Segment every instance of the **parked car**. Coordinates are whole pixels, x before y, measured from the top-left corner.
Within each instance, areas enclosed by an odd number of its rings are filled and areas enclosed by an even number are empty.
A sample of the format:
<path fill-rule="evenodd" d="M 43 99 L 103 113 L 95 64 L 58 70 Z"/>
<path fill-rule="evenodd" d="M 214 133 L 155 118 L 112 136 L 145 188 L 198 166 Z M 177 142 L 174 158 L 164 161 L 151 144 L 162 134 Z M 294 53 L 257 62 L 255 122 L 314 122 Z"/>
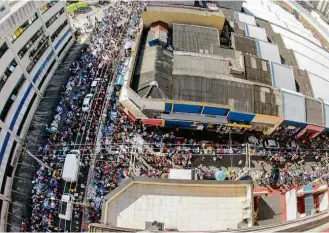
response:
<path fill-rule="evenodd" d="M 82 111 L 86 112 L 90 110 L 92 100 L 93 94 L 87 94 L 84 99 L 82 107 Z"/>

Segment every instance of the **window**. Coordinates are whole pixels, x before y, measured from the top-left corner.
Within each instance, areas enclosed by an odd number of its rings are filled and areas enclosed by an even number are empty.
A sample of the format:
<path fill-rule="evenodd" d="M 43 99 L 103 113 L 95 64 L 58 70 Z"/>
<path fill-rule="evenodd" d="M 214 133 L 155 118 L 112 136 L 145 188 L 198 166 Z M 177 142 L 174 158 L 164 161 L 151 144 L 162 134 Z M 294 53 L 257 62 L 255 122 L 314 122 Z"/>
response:
<path fill-rule="evenodd" d="M 13 43 L 21 36 L 24 31 L 38 19 L 38 17 L 37 13 L 34 13 L 32 17 L 28 20 L 23 23 L 20 27 L 15 30 L 15 31 L 11 36 L 11 43 Z"/>
<path fill-rule="evenodd" d="M 18 53 L 18 56 L 22 59 L 26 53 L 34 43 L 40 36 L 43 32 L 43 28 L 40 28 L 30 39 L 22 48 Z"/>
<path fill-rule="evenodd" d="M 40 9 L 41 13 L 44 14 L 46 12 L 53 6 L 58 2 L 58 0 L 54 0 L 49 2 Z"/>
<path fill-rule="evenodd" d="M 55 22 L 57 18 L 59 18 L 64 12 L 64 8 L 63 8 L 60 10 L 46 22 L 46 26 L 47 28 Z"/>
<path fill-rule="evenodd" d="M 8 78 L 14 71 L 17 65 L 16 61 L 14 60 L 16 59 L 13 59 L 8 66 L 4 73 Z"/>
<path fill-rule="evenodd" d="M 31 51 L 30 56 L 31 61 L 27 68 L 26 69 L 28 73 L 30 73 L 36 64 L 47 49 L 48 49 L 49 45 L 48 40 L 45 40 L 43 44 L 35 50 Z"/>
<path fill-rule="evenodd" d="M 11 63 L 10 63 L 2 76 L 0 76 L 0 92 L 1 90 L 5 84 L 7 80 L 11 74 L 15 69 L 15 68 L 17 65 L 16 61 L 14 60 L 13 59 Z"/>
<path fill-rule="evenodd" d="M 16 99 L 20 89 L 24 83 L 26 79 L 25 78 L 23 74 L 16 84 L 10 96 L 7 100 L 5 104 L 3 109 L 2 110 L 0 115 L 0 119 L 3 121 L 5 121 L 7 115 L 12 105 Z"/>
<path fill-rule="evenodd" d="M 8 49 L 8 47 L 6 43 L 3 43 L 1 47 L 0 48 L 0 58 L 3 56 Z"/>
<path fill-rule="evenodd" d="M 64 24 L 61 24 L 51 36 L 51 41 L 53 42 L 58 36 L 64 27 L 68 24 L 67 20 L 66 20 L 62 23 Z"/>

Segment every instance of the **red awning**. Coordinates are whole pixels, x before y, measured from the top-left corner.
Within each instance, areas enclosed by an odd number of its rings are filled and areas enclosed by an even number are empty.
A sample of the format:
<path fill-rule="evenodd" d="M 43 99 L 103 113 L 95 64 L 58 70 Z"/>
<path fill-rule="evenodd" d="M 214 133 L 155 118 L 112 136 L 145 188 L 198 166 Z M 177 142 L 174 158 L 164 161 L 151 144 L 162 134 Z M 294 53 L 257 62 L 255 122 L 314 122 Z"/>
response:
<path fill-rule="evenodd" d="M 325 128 L 313 125 L 309 125 L 305 127 L 296 137 L 297 138 L 299 138 L 303 136 L 306 132 L 310 132 L 310 138 L 312 139 L 318 136 L 324 129 Z"/>
<path fill-rule="evenodd" d="M 142 119 L 142 123 L 146 125 L 161 126 L 163 125 L 163 120 L 161 119 Z"/>

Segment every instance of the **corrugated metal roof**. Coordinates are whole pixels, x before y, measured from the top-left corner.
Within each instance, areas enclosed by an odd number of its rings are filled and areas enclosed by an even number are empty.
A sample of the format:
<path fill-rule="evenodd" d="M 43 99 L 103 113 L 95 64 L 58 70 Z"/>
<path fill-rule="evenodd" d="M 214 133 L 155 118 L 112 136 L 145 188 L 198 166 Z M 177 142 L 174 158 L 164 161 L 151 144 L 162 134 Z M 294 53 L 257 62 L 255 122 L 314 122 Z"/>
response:
<path fill-rule="evenodd" d="M 216 79 L 210 79 L 201 77 L 193 76 L 177 75 L 173 75 L 173 99 L 180 100 L 202 102 L 215 103 L 219 104 L 228 105 L 232 107 L 235 111 L 248 112 L 253 112 L 253 106 L 252 101 L 253 95 L 252 91 L 253 89 L 252 85 L 240 82 L 234 80 Z"/>
<path fill-rule="evenodd" d="M 140 96 L 151 98 L 171 98 L 172 92 L 172 68 L 173 64 L 172 60 L 173 56 L 171 52 L 165 50 L 160 46 L 141 48 L 138 60 L 134 77 L 134 88 Z"/>
<path fill-rule="evenodd" d="M 206 55 L 197 54 L 197 53 L 174 52 L 174 56 L 173 75 L 182 75 L 199 76 L 211 78 L 218 78 L 222 74 L 227 76 L 230 74 L 229 65 L 229 61 L 221 59 L 218 57 Z"/>
<path fill-rule="evenodd" d="M 257 85 L 253 85 L 253 97 L 254 95 L 253 101 L 254 107 L 254 111 L 253 113 L 257 114 L 261 114 L 275 116 L 280 116 L 281 110 L 281 94 L 279 90 L 268 87 L 264 87 Z"/>
<path fill-rule="evenodd" d="M 267 85 L 271 85 L 272 84 L 271 77 L 270 65 L 268 61 L 254 56 L 246 55 L 244 56 L 245 66 L 246 79 L 252 81 L 265 84 Z"/>
<path fill-rule="evenodd" d="M 194 6 L 195 2 L 196 1 L 165 1 L 160 0 L 156 1 L 149 1 L 148 3 L 152 5 L 155 4 L 173 5 L 179 5 L 190 6 Z"/>
<path fill-rule="evenodd" d="M 246 23 L 247 24 L 256 26 L 256 24 L 255 17 L 241 12 L 237 12 L 236 15 L 236 20 L 242 22 Z"/>
<path fill-rule="evenodd" d="M 267 41 L 267 37 L 265 29 L 260 27 L 255 26 L 246 24 L 246 31 L 245 29 L 246 36 L 250 36 L 249 37 L 265 41 Z"/>
<path fill-rule="evenodd" d="M 294 75 L 292 67 L 272 62 L 271 63 L 272 85 L 279 88 L 282 88 L 293 91 L 296 91 L 296 87 Z"/>
<path fill-rule="evenodd" d="M 237 11 L 241 11 L 242 7 L 243 1 L 233 0 L 235 1 L 217 1 L 215 2 L 218 7 L 226 8 L 231 9 Z M 225 12 L 224 13 L 225 15 Z"/>
<path fill-rule="evenodd" d="M 323 125 L 323 112 L 322 103 L 321 101 L 306 97 L 305 99 L 306 109 L 306 117 L 307 123 L 312 124 L 319 125 Z"/>
<path fill-rule="evenodd" d="M 173 46 L 175 50 L 194 52 L 214 54 L 214 47 L 220 47 L 219 32 L 217 29 L 213 28 L 200 26 L 180 24 L 173 24 Z"/>
<path fill-rule="evenodd" d="M 294 71 L 294 76 L 297 83 L 298 91 L 306 96 L 314 97 L 313 90 L 310 81 L 309 77 L 308 72 L 304 70 L 300 70 L 300 69 L 294 67 L 293 69 Z"/>
<path fill-rule="evenodd" d="M 257 56 L 258 55 L 257 50 L 256 40 L 246 37 L 239 36 L 235 34 L 232 34 L 232 44 L 235 49 L 236 50 L 240 51 L 245 54 L 249 54 Z"/>
<path fill-rule="evenodd" d="M 258 53 L 261 58 L 281 64 L 281 60 L 278 48 L 278 46 L 274 44 L 259 40 L 257 40 L 257 49 Z"/>
<path fill-rule="evenodd" d="M 297 93 L 282 89 L 281 91 L 282 95 L 282 116 L 287 120 L 298 122 L 306 122 L 305 101 L 305 100 L 304 96 L 298 93 Z"/>

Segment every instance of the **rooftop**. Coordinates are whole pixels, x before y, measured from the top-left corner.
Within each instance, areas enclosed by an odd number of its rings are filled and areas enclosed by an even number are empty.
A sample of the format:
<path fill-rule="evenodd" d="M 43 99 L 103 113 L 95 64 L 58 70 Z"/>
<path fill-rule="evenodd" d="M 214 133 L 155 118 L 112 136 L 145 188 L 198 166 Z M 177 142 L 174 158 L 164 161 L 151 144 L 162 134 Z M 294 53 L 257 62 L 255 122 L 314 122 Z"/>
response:
<path fill-rule="evenodd" d="M 175 229 L 179 231 L 217 230 L 231 228 L 236 229 L 242 220 L 243 203 L 252 196 L 252 191 L 251 184 L 247 181 L 216 181 L 194 180 L 161 179 L 145 178 L 134 178 L 136 179 L 126 181 L 116 189 L 105 197 L 105 202 L 102 212 L 102 220 L 105 224 L 120 227 L 130 228 L 143 230 L 152 227 L 152 223 L 156 221 L 163 224 L 163 229 Z"/>

